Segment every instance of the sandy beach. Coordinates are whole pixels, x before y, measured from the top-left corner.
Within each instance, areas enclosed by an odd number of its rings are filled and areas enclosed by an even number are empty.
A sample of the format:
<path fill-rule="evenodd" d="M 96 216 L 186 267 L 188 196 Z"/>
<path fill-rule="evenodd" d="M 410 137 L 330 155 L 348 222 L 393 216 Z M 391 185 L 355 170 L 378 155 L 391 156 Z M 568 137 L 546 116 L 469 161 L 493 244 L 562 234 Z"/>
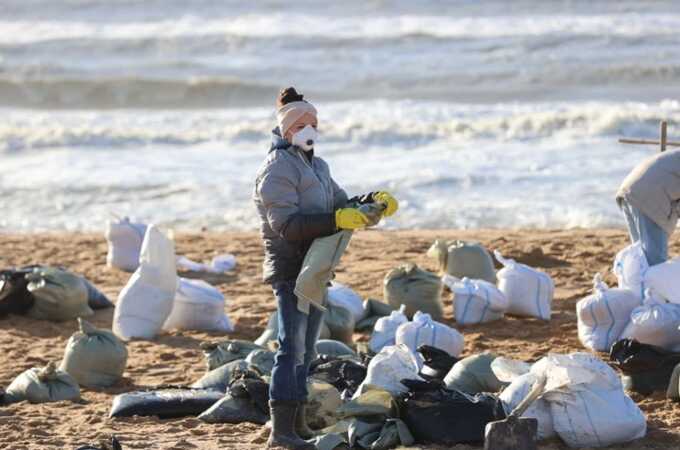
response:
<path fill-rule="evenodd" d="M 402 262 L 414 262 L 433 271 L 436 263 L 424 254 L 434 238 L 478 240 L 491 249 L 499 249 L 504 255 L 546 271 L 555 279 L 556 289 L 552 320 L 548 322 L 510 317 L 490 324 L 460 327 L 453 321 L 450 294 L 446 295 L 446 322 L 465 334 L 465 355 L 483 351 L 533 361 L 550 352 L 585 351 L 577 339 L 575 303 L 591 291 L 593 274 L 601 271 L 609 284 L 616 282 L 609 269 L 615 253 L 628 243 L 624 230 L 592 229 L 536 231 L 532 230 L 419 231 L 368 231 L 357 233 L 337 273 L 337 279 L 353 288 L 364 297 L 382 298 L 382 280 L 387 271 Z M 269 432 L 263 427 L 249 424 L 233 425 L 208 425 L 194 418 L 167 420 L 151 418 L 108 419 L 112 398 L 119 393 L 164 384 L 190 384 L 206 371 L 199 343 L 227 337 L 201 332 L 163 333 L 153 341 L 136 341 L 128 344 L 130 355 L 124 381 L 112 388 L 101 390 L 83 389 L 81 403 L 64 402 L 38 405 L 22 403 L 0 408 L 0 449 L 71 449 L 112 433 L 117 434 L 125 449 L 262 449 Z M 228 252 L 237 256 L 238 266 L 233 274 L 206 278 L 226 295 L 228 314 L 237 328 L 230 338 L 253 339 L 263 330 L 274 305 L 270 288 L 260 282 L 262 251 L 257 233 L 221 233 L 206 232 L 176 235 L 176 252 L 197 261 L 207 261 L 216 254 Z M 0 234 L 0 267 L 17 266 L 35 263 L 62 265 L 89 278 L 114 301 L 130 275 L 105 265 L 106 243 L 102 235 L 82 233 L 57 233 L 53 234 Z M 4 386 L 25 369 L 61 359 L 66 341 L 76 328 L 76 322 L 51 323 L 19 317 L 0 320 L 0 386 Z M 648 435 L 643 439 L 618 448 L 635 449 L 679 448 L 680 405 L 667 400 L 660 393 L 650 397 L 632 396 L 648 417 Z M 92 320 L 97 326 L 110 328 L 113 310 L 96 312 Z M 557 440 L 541 444 L 542 449 L 567 448 Z M 680 252 L 680 239 L 672 241 L 671 254 Z M 355 334 L 355 341 L 367 340 L 369 335 Z M 457 449 L 480 448 L 460 445 Z"/>

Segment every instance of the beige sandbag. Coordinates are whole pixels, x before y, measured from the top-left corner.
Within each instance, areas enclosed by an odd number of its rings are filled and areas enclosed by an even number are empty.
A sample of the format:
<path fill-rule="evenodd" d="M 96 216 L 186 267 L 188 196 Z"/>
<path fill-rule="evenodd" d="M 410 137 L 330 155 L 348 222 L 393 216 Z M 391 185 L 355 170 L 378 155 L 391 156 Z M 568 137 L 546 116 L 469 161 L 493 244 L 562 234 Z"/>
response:
<path fill-rule="evenodd" d="M 487 249 L 479 243 L 456 240 L 448 242 L 437 239 L 427 252 L 428 256 L 437 259 L 440 272 L 448 274 L 460 279 L 465 278 L 484 280 L 494 284 L 496 283 L 496 275 L 493 260 Z"/>
<path fill-rule="evenodd" d="M 67 373 L 57 369 L 55 364 L 52 362 L 43 368 L 32 368 L 27 370 L 14 379 L 6 390 L 3 400 L 6 404 L 23 401 L 28 401 L 31 403 L 37 403 L 54 402 L 67 400 L 76 401 L 80 399 L 80 389 L 76 380 Z"/>
<path fill-rule="evenodd" d="M 309 394 L 306 412 L 306 416 L 308 424 L 312 429 L 321 429 L 335 424 L 338 420 L 338 411 L 342 404 L 341 396 L 338 390 L 330 384 L 314 380 L 308 381 L 308 390 Z"/>
<path fill-rule="evenodd" d="M 128 352 L 124 343 L 110 331 L 96 328 L 91 324 L 79 318 L 78 320 L 79 330 L 71 336 L 67 344 L 64 356 L 59 369 L 66 372 L 75 378 L 80 385 L 91 387 L 105 387 L 112 386 L 121 379 L 126 367 Z"/>
<path fill-rule="evenodd" d="M 346 344 L 351 346 L 353 343 L 353 336 L 355 325 L 355 320 L 351 311 L 343 306 L 329 303 L 325 312 L 324 313 L 324 323 L 329 329 L 331 339 L 343 342 Z"/>
<path fill-rule="evenodd" d="M 44 320 L 61 321 L 71 320 L 80 317 L 90 316 L 94 313 L 88 305 L 88 290 L 83 278 L 67 271 L 51 267 L 41 267 L 26 276 L 29 282 L 27 288 L 35 298 L 35 303 L 27 314 L 31 317 Z"/>
<path fill-rule="evenodd" d="M 401 305 L 406 305 L 405 313 L 410 319 L 418 311 L 429 314 L 434 320 L 440 320 L 443 316 L 444 309 L 441 297 L 443 286 L 440 278 L 436 275 L 420 268 L 414 264 L 403 264 L 389 272 L 384 279 L 384 297 L 391 306 L 398 310 Z"/>

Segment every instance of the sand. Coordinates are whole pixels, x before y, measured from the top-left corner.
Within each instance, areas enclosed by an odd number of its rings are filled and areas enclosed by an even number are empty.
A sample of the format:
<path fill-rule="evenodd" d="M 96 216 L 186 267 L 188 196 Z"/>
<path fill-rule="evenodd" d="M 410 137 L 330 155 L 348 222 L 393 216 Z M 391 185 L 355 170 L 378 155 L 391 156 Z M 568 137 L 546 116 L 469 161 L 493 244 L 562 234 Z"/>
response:
<path fill-rule="evenodd" d="M 593 274 L 602 272 L 609 283 L 615 282 L 610 267 L 615 253 L 628 243 L 624 230 L 575 230 L 533 231 L 478 230 L 474 231 L 368 231 L 357 233 L 337 273 L 337 279 L 353 288 L 364 297 L 382 298 L 382 277 L 397 264 L 411 261 L 434 271 L 435 263 L 424 255 L 434 238 L 479 240 L 490 248 L 500 250 L 504 255 L 547 271 L 556 281 L 556 296 L 551 322 L 509 317 L 500 322 L 457 328 L 466 335 L 465 354 L 489 350 L 501 355 L 534 361 L 549 352 L 584 351 L 577 338 L 575 303 L 591 291 Z M 248 424 L 232 425 L 207 425 L 194 418 L 170 420 L 150 418 L 108 419 L 112 399 L 116 394 L 161 384 L 188 384 L 199 378 L 206 370 L 199 343 L 224 337 L 203 332 L 175 332 L 163 334 L 151 342 L 130 342 L 128 367 L 123 382 L 113 388 L 100 390 L 84 389 L 82 403 L 63 402 L 38 405 L 22 403 L 0 408 L 0 449 L 73 449 L 114 432 L 127 449 L 262 449 L 268 433 L 265 427 Z M 208 281 L 215 283 L 228 299 L 227 310 L 237 329 L 232 338 L 253 339 L 263 330 L 274 305 L 270 288 L 260 282 L 262 250 L 256 233 L 214 233 L 177 234 L 177 253 L 198 261 L 207 261 L 216 254 L 228 252 L 237 255 L 238 267 L 232 276 L 214 277 Z M 0 235 L 0 267 L 39 263 L 61 265 L 86 276 L 114 300 L 130 274 L 105 267 L 106 243 L 101 235 L 74 233 Z M 26 369 L 61 359 L 66 342 L 76 328 L 76 321 L 53 323 L 20 317 L 0 320 L 0 386 L 6 385 L 17 375 Z M 666 400 L 662 393 L 649 397 L 633 396 L 647 416 L 649 431 L 645 439 L 615 448 L 640 449 L 678 448 L 680 444 L 680 404 Z M 92 320 L 98 327 L 111 327 L 113 310 L 96 312 Z M 567 448 L 557 440 L 542 444 L 543 449 Z M 453 325 L 451 302 L 447 301 L 447 322 Z M 680 252 L 680 240 L 674 239 L 671 254 Z M 356 334 L 356 340 L 367 340 L 368 335 Z M 459 449 L 481 448 L 460 445 Z"/>

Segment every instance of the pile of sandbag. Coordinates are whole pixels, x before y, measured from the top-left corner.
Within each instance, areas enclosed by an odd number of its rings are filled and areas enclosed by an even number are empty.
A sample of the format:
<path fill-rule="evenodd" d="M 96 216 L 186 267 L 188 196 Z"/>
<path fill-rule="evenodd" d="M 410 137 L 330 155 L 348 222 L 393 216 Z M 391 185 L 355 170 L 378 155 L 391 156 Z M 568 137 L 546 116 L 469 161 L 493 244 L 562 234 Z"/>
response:
<path fill-rule="evenodd" d="M 508 300 L 505 294 L 494 285 L 484 280 L 473 280 L 466 278 L 459 280 L 449 275 L 444 275 L 442 278 L 443 283 L 450 289 L 453 294 L 454 315 L 457 323 L 464 325 L 488 322 L 501 319 L 504 315 L 508 308 Z"/>
<path fill-rule="evenodd" d="M 486 248 L 480 244 L 475 242 L 455 241 L 447 242 L 440 240 L 436 240 L 427 252 L 427 256 L 431 257 L 437 260 L 439 271 L 450 275 L 459 279 L 466 278 L 477 280 L 484 280 L 492 284 L 496 284 L 496 274 L 492 258 Z"/>
<path fill-rule="evenodd" d="M 168 330 L 176 329 L 183 330 L 195 330 L 229 332 L 233 332 L 233 327 L 224 310 L 225 306 L 225 298 L 219 290 L 205 281 L 182 278 L 180 277 L 171 312 L 163 325 L 163 329 Z"/>
<path fill-rule="evenodd" d="M 162 329 L 163 325 L 171 313 L 177 289 L 178 279 L 176 271 L 174 243 L 154 225 L 150 225 L 147 229 L 142 246 L 139 266 L 119 295 L 115 310 L 113 322 L 113 330 L 115 334 L 124 340 L 129 340 L 134 338 L 151 339 Z"/>
<path fill-rule="evenodd" d="M 633 400 L 625 394 L 621 381 L 612 368 L 594 356 L 586 353 L 575 353 L 567 355 L 550 354 L 530 366 L 498 357 L 490 366 L 499 380 L 511 383 L 500 396 L 507 413 L 515 408 L 539 378 L 545 377 L 546 383 L 543 395 L 526 410 L 522 417 L 535 417 L 538 421 L 538 432 L 540 440 L 557 434 L 571 448 L 601 447 L 628 442 L 643 437 L 646 432 L 646 419 Z"/>
<path fill-rule="evenodd" d="M 128 354 L 125 344 L 111 332 L 107 330 L 98 329 L 91 324 L 79 318 L 78 320 L 79 330 L 71 336 L 66 346 L 66 350 L 59 369 L 71 375 L 80 385 L 98 388 L 112 386 L 121 379 L 126 367 Z"/>
<path fill-rule="evenodd" d="M 405 264 L 396 268 L 387 274 L 384 280 L 384 298 L 393 308 L 398 308 L 402 305 L 406 305 L 405 314 L 410 318 L 418 311 L 428 314 L 437 321 L 443 317 L 443 305 L 441 297 L 443 285 L 439 277 L 432 273 L 422 269 L 414 264 Z"/>
<path fill-rule="evenodd" d="M 498 272 L 498 289 L 507 296 L 508 304 L 507 313 L 513 315 L 534 317 L 545 320 L 550 320 L 552 302 L 554 294 L 554 282 L 548 274 L 512 260 L 504 258 L 499 251 L 495 251 L 494 256 L 505 267 Z"/>
<path fill-rule="evenodd" d="M 593 293 L 578 302 L 576 306 L 578 325 L 578 335 L 581 342 L 585 347 L 598 351 L 609 351 L 611 347 L 621 336 L 625 328 L 629 324 L 632 311 L 641 304 L 640 300 L 630 289 L 618 288 L 610 288 L 603 282 L 599 272 L 593 279 Z"/>
<path fill-rule="evenodd" d="M 68 400 L 75 401 L 80 400 L 80 389 L 76 380 L 67 373 L 61 370 L 57 369 L 55 363 L 49 363 L 45 368 L 32 368 L 27 370 L 15 378 L 12 382 L 5 390 L 5 392 L 0 399 L 0 404 L 7 404 L 24 401 L 35 403 L 55 402 Z"/>

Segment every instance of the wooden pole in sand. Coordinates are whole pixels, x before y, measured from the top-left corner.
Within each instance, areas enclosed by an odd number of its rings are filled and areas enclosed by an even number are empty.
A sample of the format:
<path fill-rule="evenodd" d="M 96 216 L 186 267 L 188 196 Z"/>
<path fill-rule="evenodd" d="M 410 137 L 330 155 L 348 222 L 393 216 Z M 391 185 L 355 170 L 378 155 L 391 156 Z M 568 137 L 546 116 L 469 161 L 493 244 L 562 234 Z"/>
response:
<path fill-rule="evenodd" d="M 680 147 L 680 142 L 667 141 L 667 121 L 661 121 L 660 126 L 660 137 L 659 141 L 650 140 L 644 139 L 629 139 L 621 138 L 618 140 L 620 143 L 631 144 L 654 145 L 659 145 L 661 153 L 665 151 L 667 147 Z"/>

